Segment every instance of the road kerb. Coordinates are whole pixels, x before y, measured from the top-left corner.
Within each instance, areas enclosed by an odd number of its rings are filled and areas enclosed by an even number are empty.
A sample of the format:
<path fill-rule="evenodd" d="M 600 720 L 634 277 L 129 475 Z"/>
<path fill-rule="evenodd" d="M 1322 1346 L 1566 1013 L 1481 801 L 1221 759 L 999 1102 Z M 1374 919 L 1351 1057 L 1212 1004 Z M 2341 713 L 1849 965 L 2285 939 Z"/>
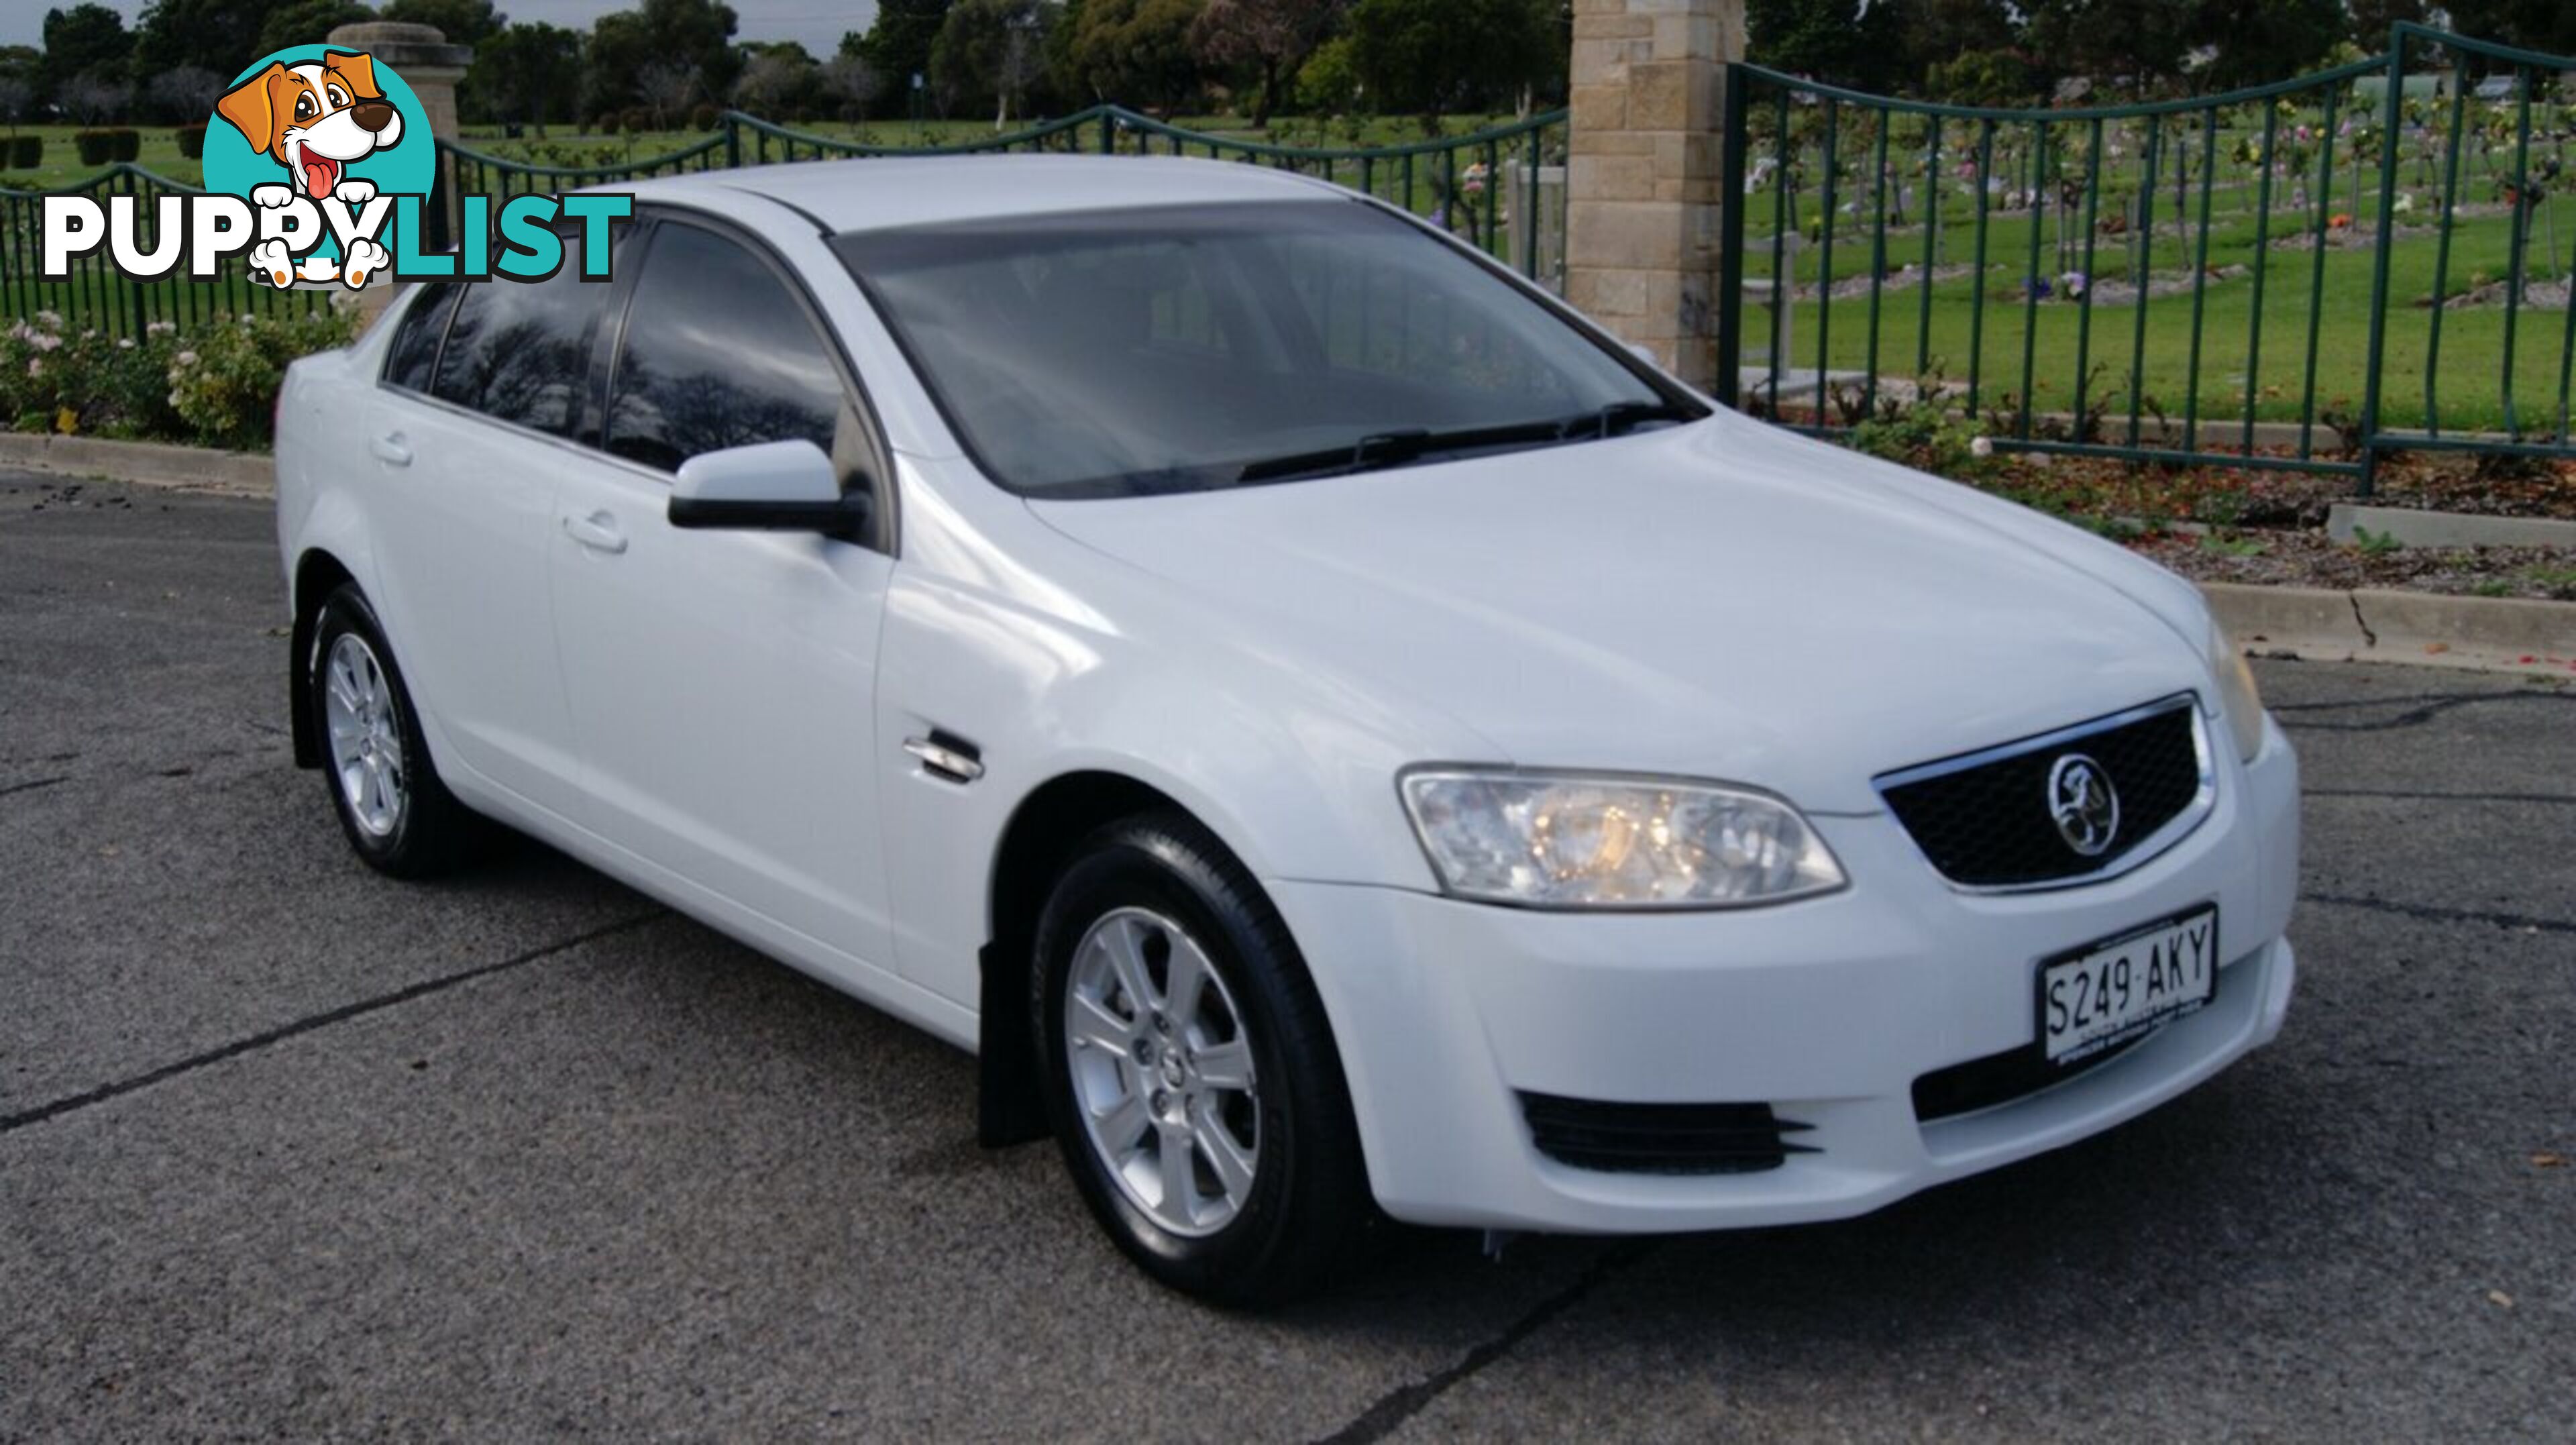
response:
<path fill-rule="evenodd" d="M 2293 655 L 2314 660 L 2387 662 L 2540 675 L 2576 676 L 2576 603 L 2471 597 L 2377 589 L 2343 590 L 2209 583 L 2201 585 L 2216 616 L 2238 643 L 2257 655 Z"/>
<path fill-rule="evenodd" d="M 180 445 L 72 436 L 0 433 L 0 466 L 79 476 L 103 477 L 122 482 L 228 496 L 266 498 L 274 496 L 273 460 L 268 455 L 230 452 Z"/>

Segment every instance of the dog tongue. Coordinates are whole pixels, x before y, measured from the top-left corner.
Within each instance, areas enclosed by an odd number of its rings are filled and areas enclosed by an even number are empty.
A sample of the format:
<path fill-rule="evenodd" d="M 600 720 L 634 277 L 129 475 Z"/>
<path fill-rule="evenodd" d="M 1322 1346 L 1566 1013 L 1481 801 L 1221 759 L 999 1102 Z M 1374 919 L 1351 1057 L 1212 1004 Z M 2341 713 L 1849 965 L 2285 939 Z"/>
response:
<path fill-rule="evenodd" d="M 328 196 L 336 185 L 342 169 L 341 162 L 306 150 L 301 157 L 308 193 L 317 198 Z"/>

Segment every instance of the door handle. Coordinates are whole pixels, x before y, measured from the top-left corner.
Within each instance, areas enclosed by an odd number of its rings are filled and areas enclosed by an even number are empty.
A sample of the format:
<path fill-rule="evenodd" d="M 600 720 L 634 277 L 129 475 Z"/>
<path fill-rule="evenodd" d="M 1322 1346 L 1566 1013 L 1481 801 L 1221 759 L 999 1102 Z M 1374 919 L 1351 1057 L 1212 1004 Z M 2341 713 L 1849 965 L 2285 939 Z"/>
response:
<path fill-rule="evenodd" d="M 563 530 L 576 541 L 588 549 L 609 554 L 623 553 L 628 545 L 627 538 L 616 528 L 613 515 L 603 510 L 586 517 L 564 516 L 562 522 Z"/>
<path fill-rule="evenodd" d="M 414 458 L 414 453 L 406 443 L 402 433 L 396 432 L 384 436 L 372 438 L 368 444 L 371 454 L 381 461 L 393 466 L 409 466 Z"/>

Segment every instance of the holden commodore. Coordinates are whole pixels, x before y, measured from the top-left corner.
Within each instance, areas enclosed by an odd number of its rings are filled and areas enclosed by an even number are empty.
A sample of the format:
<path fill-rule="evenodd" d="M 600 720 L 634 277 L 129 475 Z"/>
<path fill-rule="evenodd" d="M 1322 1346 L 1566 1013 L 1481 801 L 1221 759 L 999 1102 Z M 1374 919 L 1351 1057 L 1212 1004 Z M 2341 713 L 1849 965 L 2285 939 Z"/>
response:
<path fill-rule="evenodd" d="M 292 599 L 293 736 L 362 860 L 404 878 L 466 859 L 487 819 L 534 835 L 735 938 L 975 1053 L 985 1143 L 1054 1136 L 1081 1196 L 1116 1243 L 1162 1282 L 1221 1300 L 1276 1300 L 1330 1274 L 1376 1217 L 1493 1231 L 1669 1232 L 1835 1219 L 2090 1135 L 2174 1097 L 2275 1036 L 2293 988 L 2295 757 L 2194 588 L 2115 546 L 2000 500 L 1753 422 L 1665 376 L 1564 305 L 1431 226 L 1322 181 L 1212 161 L 1009 157 L 793 165 L 643 183 L 608 281 L 438 283 L 410 289 L 358 344 L 295 364 L 279 402 L 278 525 Z"/>

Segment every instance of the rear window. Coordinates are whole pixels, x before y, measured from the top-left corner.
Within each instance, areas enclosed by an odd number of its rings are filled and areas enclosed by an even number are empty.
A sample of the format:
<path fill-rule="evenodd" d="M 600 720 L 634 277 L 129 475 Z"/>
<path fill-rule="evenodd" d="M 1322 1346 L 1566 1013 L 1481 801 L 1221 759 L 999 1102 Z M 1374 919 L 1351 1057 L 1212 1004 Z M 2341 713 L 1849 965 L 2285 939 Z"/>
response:
<path fill-rule="evenodd" d="M 393 385 L 417 392 L 429 391 L 449 315 L 455 303 L 458 284 L 451 282 L 428 283 L 404 310 L 390 346 L 383 379 Z"/>

